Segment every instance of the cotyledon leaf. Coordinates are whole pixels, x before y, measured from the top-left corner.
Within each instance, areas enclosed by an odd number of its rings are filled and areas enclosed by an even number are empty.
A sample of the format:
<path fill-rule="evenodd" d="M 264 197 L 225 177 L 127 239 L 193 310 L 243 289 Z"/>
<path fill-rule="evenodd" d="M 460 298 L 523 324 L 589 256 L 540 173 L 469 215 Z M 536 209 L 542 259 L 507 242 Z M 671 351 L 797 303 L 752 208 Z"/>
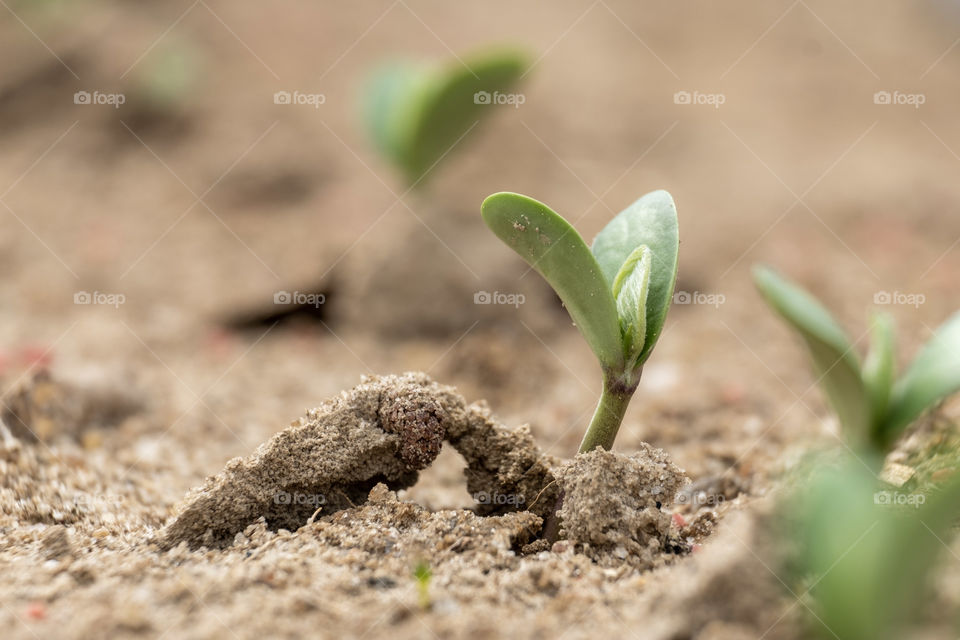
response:
<path fill-rule="evenodd" d="M 960 312 L 957 312 L 938 328 L 934 335 L 915 358 L 904 375 L 894 386 L 884 430 L 888 439 L 896 437 L 902 429 L 926 410 L 947 396 L 960 390 Z"/>
<path fill-rule="evenodd" d="M 894 320 L 889 313 L 881 313 L 873 316 L 871 320 L 871 346 L 862 368 L 862 375 L 871 403 L 871 428 L 874 439 L 877 435 L 876 431 L 884 421 L 887 411 L 895 376 L 895 341 Z"/>
<path fill-rule="evenodd" d="M 506 93 L 521 77 L 526 67 L 525 57 L 514 51 L 503 50 L 481 52 L 438 69 L 412 64 L 393 64 L 378 74 L 367 95 L 367 121 L 375 140 L 381 148 L 401 169 L 410 183 L 415 185 L 443 157 L 484 117 L 496 109 L 495 96 Z"/>
<path fill-rule="evenodd" d="M 635 368 L 644 346 L 646 333 L 646 309 L 649 287 L 652 253 L 647 246 L 643 245 L 634 250 L 623 264 L 614 281 L 613 294 L 616 301 L 623 343 L 627 369 L 631 370 Z"/>
<path fill-rule="evenodd" d="M 815 372 L 846 432 L 857 444 L 863 444 L 868 440 L 871 415 L 870 403 L 862 377 L 859 361 L 853 348 L 842 329 L 827 310 L 811 295 L 770 268 L 757 265 L 753 271 L 755 284 L 766 300 L 803 338 L 812 357 Z"/>
<path fill-rule="evenodd" d="M 678 269 L 679 236 L 677 210 L 672 198 L 668 192 L 659 189 L 643 196 L 615 217 L 595 238 L 591 250 L 611 288 L 621 267 L 630 255 L 641 245 L 646 245 L 651 250 L 651 266 L 646 311 L 645 341 L 638 363 L 643 363 L 652 351 L 661 332 L 672 298 Z"/>
<path fill-rule="evenodd" d="M 546 279 L 560 297 L 576 325 L 605 369 L 620 370 L 625 363 L 615 300 L 598 264 L 580 235 L 568 222 L 544 204 L 526 196 L 514 193 L 502 192 L 490 196 L 482 203 L 482 215 L 486 224 L 498 237 L 515 251 Z"/>
<path fill-rule="evenodd" d="M 407 148 L 407 140 L 404 132 L 409 130 L 411 120 L 418 106 L 419 97 L 430 81 L 430 70 L 421 65 L 408 62 L 401 62 L 383 66 L 374 73 L 364 96 L 364 118 L 373 141 L 384 155 L 402 167 L 406 162 Z"/>

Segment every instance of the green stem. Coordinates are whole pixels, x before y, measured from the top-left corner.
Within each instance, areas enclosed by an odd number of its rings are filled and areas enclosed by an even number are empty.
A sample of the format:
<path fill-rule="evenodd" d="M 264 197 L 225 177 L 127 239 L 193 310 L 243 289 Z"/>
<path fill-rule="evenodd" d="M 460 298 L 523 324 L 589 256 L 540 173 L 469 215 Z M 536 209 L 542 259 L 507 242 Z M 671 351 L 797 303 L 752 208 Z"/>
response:
<path fill-rule="evenodd" d="M 635 378 L 626 383 L 620 378 L 612 378 L 608 376 L 604 376 L 603 390 L 597 407 L 579 450 L 580 453 L 590 452 L 598 446 L 609 451 L 612 447 L 629 403 L 639 383 L 639 371 L 637 371 Z"/>

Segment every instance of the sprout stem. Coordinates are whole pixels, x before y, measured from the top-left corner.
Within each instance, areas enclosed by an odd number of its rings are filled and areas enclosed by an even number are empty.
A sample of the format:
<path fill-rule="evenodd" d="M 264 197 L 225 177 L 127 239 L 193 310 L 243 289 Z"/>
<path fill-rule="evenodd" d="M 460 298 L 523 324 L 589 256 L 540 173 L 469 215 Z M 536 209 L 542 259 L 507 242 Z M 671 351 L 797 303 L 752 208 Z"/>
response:
<path fill-rule="evenodd" d="M 605 375 L 603 389 L 599 402 L 579 450 L 580 453 L 590 452 L 598 446 L 609 451 L 612 447 L 629 403 L 638 385 L 640 377 L 639 369 L 627 384 L 621 378 Z"/>

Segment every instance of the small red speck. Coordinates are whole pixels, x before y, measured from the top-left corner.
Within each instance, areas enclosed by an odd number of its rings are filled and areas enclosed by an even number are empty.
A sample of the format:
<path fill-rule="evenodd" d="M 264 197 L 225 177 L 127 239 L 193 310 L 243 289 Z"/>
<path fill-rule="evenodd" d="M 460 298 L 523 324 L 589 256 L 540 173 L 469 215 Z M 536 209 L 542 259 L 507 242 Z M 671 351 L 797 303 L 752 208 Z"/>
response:
<path fill-rule="evenodd" d="M 701 544 L 693 544 L 691 547 L 691 553 L 697 553 L 701 550 L 702 546 Z"/>
<path fill-rule="evenodd" d="M 672 514 L 673 523 L 679 528 L 684 528 L 687 524 L 683 516 L 677 513 Z"/>
<path fill-rule="evenodd" d="M 215 357 L 220 358 L 226 357 L 234 351 L 234 347 L 236 343 L 235 337 L 226 331 L 218 329 L 216 329 L 209 332 L 205 337 L 205 346 L 208 352 Z"/>
<path fill-rule="evenodd" d="M 746 392 L 744 388 L 737 384 L 729 384 L 724 387 L 721 392 L 721 399 L 724 404 L 729 405 L 736 405 L 742 403 L 746 396 Z"/>
<path fill-rule="evenodd" d="M 35 602 L 28 605 L 25 612 L 27 617 L 33 620 L 43 620 L 46 616 L 46 608 L 44 604 L 40 602 Z"/>
<path fill-rule="evenodd" d="M 20 363 L 29 367 L 37 366 L 40 367 L 48 367 L 52 361 L 52 351 L 38 345 L 28 345 L 19 349 L 17 355 L 17 359 Z"/>

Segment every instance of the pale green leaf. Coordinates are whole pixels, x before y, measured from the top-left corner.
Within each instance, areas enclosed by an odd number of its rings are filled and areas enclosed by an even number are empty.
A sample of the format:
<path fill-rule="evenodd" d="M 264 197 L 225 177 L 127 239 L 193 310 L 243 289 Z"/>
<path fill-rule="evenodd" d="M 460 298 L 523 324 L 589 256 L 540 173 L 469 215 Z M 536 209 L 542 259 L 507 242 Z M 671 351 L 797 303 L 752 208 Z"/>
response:
<path fill-rule="evenodd" d="M 814 297 L 770 268 L 757 266 L 753 272 L 756 285 L 766 300 L 803 338 L 811 355 L 815 372 L 841 422 L 845 432 L 855 443 L 862 444 L 869 440 L 871 414 L 870 403 L 857 356 L 844 332 L 831 315 Z"/>
<path fill-rule="evenodd" d="M 874 315 L 871 321 L 871 346 L 862 368 L 862 375 L 871 404 L 871 427 L 873 431 L 872 438 L 876 441 L 879 435 L 876 431 L 883 422 L 886 414 L 895 377 L 895 339 L 894 320 L 890 314 L 883 313 Z"/>
<path fill-rule="evenodd" d="M 639 246 L 646 245 L 651 250 L 651 263 L 646 310 L 646 320 L 644 345 L 638 360 L 642 364 L 649 356 L 661 332 L 672 299 L 678 267 L 679 235 L 677 213 L 672 197 L 666 191 L 658 190 L 645 195 L 619 214 L 596 236 L 591 249 L 608 283 L 611 288 L 622 265 Z"/>
<path fill-rule="evenodd" d="M 624 360 L 615 300 L 597 262 L 576 230 L 560 216 L 544 204 L 523 195 L 505 192 L 491 195 L 482 203 L 482 214 L 486 223 L 499 238 L 515 251 L 547 280 L 562 300 L 570 315 L 605 369 L 616 371 L 622 370 Z"/>
<path fill-rule="evenodd" d="M 916 357 L 905 374 L 894 386 L 884 431 L 888 439 L 896 438 L 902 429 L 924 412 L 949 395 L 960 390 L 960 311 L 949 318 L 937 331 Z"/>
<path fill-rule="evenodd" d="M 648 247 L 644 245 L 635 249 L 622 266 L 615 279 L 613 287 L 613 294 L 616 301 L 626 361 L 627 371 L 636 367 L 645 342 L 646 316 L 646 309 L 649 286 L 652 257 L 652 253 Z"/>
<path fill-rule="evenodd" d="M 512 50 L 484 53 L 454 61 L 439 69 L 407 64 L 391 65 L 378 73 L 368 92 L 366 104 L 366 118 L 374 139 L 383 152 L 403 171 L 409 183 L 414 184 L 422 180 L 427 172 L 458 145 L 462 139 L 483 118 L 509 106 L 492 104 L 493 95 L 508 95 L 511 88 L 519 81 L 526 67 L 525 58 Z M 484 95 L 491 96 L 491 101 L 485 101 Z"/>

